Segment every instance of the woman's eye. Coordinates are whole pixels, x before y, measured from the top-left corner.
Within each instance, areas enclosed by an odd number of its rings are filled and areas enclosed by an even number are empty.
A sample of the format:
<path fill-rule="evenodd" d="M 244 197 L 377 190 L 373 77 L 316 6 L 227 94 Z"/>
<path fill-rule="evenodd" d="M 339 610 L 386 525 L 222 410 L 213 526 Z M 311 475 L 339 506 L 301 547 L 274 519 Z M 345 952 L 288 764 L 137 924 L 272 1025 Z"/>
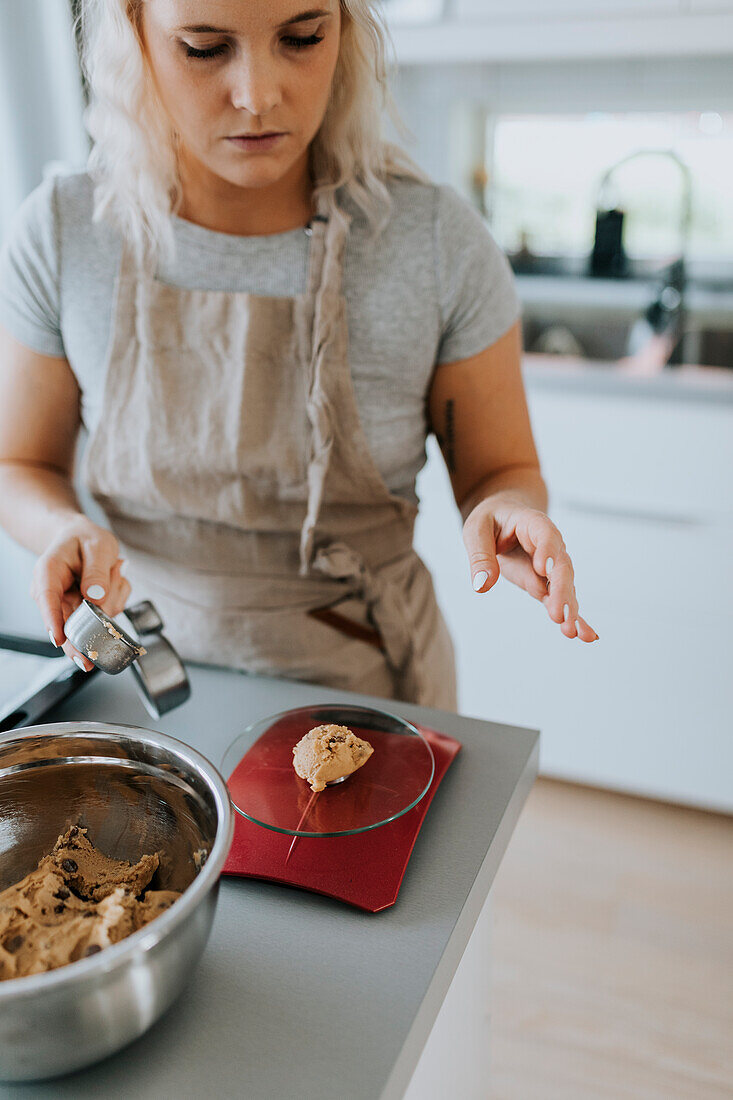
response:
<path fill-rule="evenodd" d="M 322 41 L 325 36 L 314 34 L 306 37 L 290 36 L 283 37 L 282 41 L 288 48 L 299 49 L 315 45 Z"/>
<path fill-rule="evenodd" d="M 186 44 L 186 54 L 188 58 L 206 59 L 213 58 L 222 54 L 226 51 L 227 45 L 223 43 L 214 47 L 203 49 L 198 49 L 190 45 Z"/>
<path fill-rule="evenodd" d="M 193 59 L 207 60 L 220 56 L 228 50 L 228 45 L 223 43 L 207 48 L 197 48 L 185 42 L 186 57 Z M 318 45 L 323 39 L 323 35 L 313 34 L 309 36 L 283 36 L 282 41 L 287 48 L 297 50 Z"/>

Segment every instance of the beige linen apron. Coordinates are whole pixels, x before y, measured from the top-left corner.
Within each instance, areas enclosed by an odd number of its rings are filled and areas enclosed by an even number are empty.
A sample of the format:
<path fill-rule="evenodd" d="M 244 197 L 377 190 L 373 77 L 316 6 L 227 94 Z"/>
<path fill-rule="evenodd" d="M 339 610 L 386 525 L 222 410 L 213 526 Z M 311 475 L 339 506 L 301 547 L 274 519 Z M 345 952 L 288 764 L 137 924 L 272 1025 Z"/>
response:
<path fill-rule="evenodd" d="M 321 208 L 312 223 L 306 293 L 291 298 L 183 289 L 156 281 L 150 259 L 139 266 L 123 247 L 100 421 L 86 448 L 82 475 L 121 543 L 136 596 L 151 598 L 161 611 L 169 637 L 186 659 L 456 709 L 453 645 L 436 602 L 430 574 L 411 546 L 417 507 L 389 491 L 371 455 L 357 409 L 347 354 L 346 306 L 341 287 L 348 216 L 327 218 Z M 362 637 L 348 635 L 312 613 L 330 607 L 361 622 Z"/>

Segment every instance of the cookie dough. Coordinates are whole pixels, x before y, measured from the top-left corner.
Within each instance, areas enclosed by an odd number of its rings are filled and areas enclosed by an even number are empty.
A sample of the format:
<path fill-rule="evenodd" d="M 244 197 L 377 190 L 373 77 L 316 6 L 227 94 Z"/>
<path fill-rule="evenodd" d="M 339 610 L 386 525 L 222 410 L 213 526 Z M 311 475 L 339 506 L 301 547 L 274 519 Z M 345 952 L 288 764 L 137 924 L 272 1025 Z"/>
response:
<path fill-rule="evenodd" d="M 49 971 L 94 954 L 128 936 L 157 917 L 181 896 L 174 891 L 146 890 L 159 866 L 160 854 L 144 855 L 135 865 L 108 857 L 94 847 L 83 828 L 73 825 L 56 843 L 52 851 L 20 882 L 0 893 L 0 980 L 22 977 Z"/>
<path fill-rule="evenodd" d="M 369 743 L 357 737 L 348 727 L 332 724 L 325 724 L 312 729 L 293 747 L 293 766 L 298 776 L 308 781 L 314 792 L 322 791 L 328 783 L 348 776 L 364 765 L 374 751 Z"/>
<path fill-rule="evenodd" d="M 102 619 L 102 622 L 109 634 L 116 639 L 124 641 L 136 651 L 137 656 L 142 656 L 147 654 L 147 650 L 141 645 L 133 641 L 121 633 L 112 623 L 105 619 Z"/>

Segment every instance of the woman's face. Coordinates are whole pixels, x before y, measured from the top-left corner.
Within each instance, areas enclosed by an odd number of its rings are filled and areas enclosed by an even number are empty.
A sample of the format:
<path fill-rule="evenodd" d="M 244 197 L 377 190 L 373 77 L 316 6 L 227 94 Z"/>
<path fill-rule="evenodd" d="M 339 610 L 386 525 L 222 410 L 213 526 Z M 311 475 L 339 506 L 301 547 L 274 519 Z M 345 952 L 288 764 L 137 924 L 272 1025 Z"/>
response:
<path fill-rule="evenodd" d="M 338 55 L 340 35 L 340 0 L 145 0 L 142 9 L 141 33 L 161 98 L 178 134 L 184 152 L 219 177 L 235 185 L 248 188 L 264 187 L 283 178 L 296 163 L 302 162 L 325 114 Z M 254 135 L 277 135 L 260 141 Z"/>

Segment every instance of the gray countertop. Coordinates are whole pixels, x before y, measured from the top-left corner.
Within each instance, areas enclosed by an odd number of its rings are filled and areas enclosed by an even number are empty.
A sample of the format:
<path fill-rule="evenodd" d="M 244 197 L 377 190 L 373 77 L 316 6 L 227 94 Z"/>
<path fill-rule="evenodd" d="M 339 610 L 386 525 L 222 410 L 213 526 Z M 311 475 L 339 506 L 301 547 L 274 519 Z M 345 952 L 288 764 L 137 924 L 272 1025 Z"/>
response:
<path fill-rule="evenodd" d="M 244 1100 L 393 1100 L 403 1095 L 490 888 L 537 770 L 538 733 L 404 704 L 390 703 L 387 708 L 459 738 L 464 746 L 435 796 L 416 844 L 396 906 L 374 916 L 306 892 L 251 880 L 223 879 L 212 936 L 200 964 L 184 995 L 144 1037 L 107 1061 L 69 1077 L 42 1084 L 0 1086 L 0 1097 L 32 1100 L 133 1095 L 137 1098 L 240 1097 Z M 195 667 L 190 670 L 194 695 L 188 703 L 156 723 L 147 716 L 137 698 L 129 672 L 115 678 L 101 675 L 47 717 L 55 721 L 85 719 L 151 726 L 190 743 L 218 765 L 228 743 L 251 722 L 272 712 L 312 702 L 344 699 L 378 706 L 385 701 L 282 680 L 259 678 L 225 670 Z"/>

